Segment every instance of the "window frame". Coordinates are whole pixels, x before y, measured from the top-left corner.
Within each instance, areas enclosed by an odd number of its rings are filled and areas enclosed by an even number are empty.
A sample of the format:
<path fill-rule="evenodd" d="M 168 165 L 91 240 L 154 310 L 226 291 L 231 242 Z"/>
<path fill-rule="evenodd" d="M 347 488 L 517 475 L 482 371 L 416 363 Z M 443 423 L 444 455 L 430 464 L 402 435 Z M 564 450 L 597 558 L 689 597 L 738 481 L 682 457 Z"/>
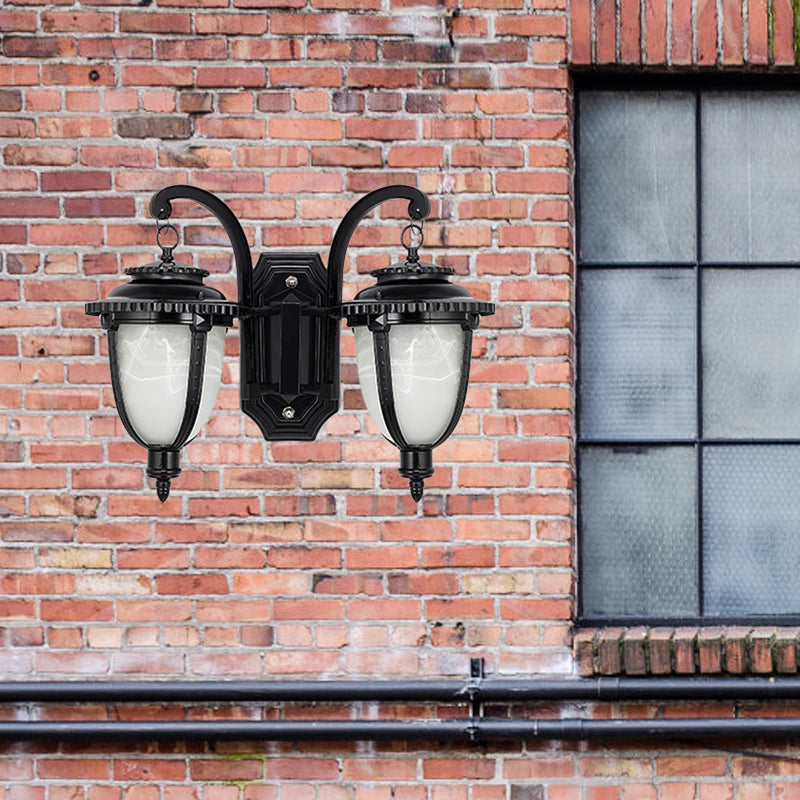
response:
<path fill-rule="evenodd" d="M 644 626 L 771 625 L 800 626 L 800 611 L 790 614 L 758 614 L 738 616 L 704 615 L 703 512 L 703 474 L 700 447 L 707 445 L 743 446 L 764 445 L 800 445 L 800 439 L 754 438 L 731 439 L 702 436 L 703 393 L 702 388 L 702 285 L 704 269 L 749 270 L 800 267 L 800 251 L 797 262 L 704 262 L 702 251 L 702 180 L 701 93 L 711 91 L 796 91 L 800 102 L 800 74 L 763 75 L 738 72 L 687 74 L 672 74 L 616 71 L 612 72 L 575 70 L 573 74 L 573 126 L 575 237 L 575 342 L 576 361 L 575 384 L 576 561 L 577 574 L 576 623 L 578 627 L 618 626 L 623 627 Z M 624 262 L 581 260 L 581 201 L 579 184 L 580 94 L 589 91 L 680 91 L 692 93 L 694 97 L 695 139 L 695 259 L 689 262 Z M 582 270 L 610 268 L 617 270 L 644 268 L 692 269 L 695 282 L 695 334 L 696 428 L 694 438 L 637 439 L 629 442 L 610 439 L 583 440 L 581 434 L 580 405 L 582 374 L 580 359 L 580 330 L 581 308 L 580 274 Z M 665 447 L 673 445 L 693 446 L 696 469 L 696 494 L 697 556 L 695 580 L 698 592 L 698 616 L 589 615 L 584 612 L 584 560 L 581 539 L 581 496 L 580 463 L 582 450 L 588 447 Z"/>

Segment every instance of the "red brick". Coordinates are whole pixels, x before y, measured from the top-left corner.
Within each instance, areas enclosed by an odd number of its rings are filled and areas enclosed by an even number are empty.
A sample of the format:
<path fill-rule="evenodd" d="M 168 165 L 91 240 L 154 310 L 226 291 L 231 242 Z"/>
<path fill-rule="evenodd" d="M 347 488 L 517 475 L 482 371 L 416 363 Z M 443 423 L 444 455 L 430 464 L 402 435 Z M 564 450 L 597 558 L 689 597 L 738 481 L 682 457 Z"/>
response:
<path fill-rule="evenodd" d="M 110 762 L 102 758 L 87 759 L 83 758 L 42 758 L 37 762 L 38 772 L 38 778 L 46 780 L 66 780 L 97 781 L 108 780 L 111 776 Z"/>
<path fill-rule="evenodd" d="M 794 27 L 792 5 L 788 0 L 772 0 L 774 34 L 773 39 L 773 61 L 775 65 L 791 65 L 795 64 L 794 39 Z M 737 21 L 735 0 L 729 0 L 723 7 L 725 19 L 724 24 L 730 26 L 730 57 L 732 63 L 736 57 L 734 28 Z M 725 27 L 722 32 L 724 37 Z"/>
<path fill-rule="evenodd" d="M 697 63 L 703 65 L 715 64 L 717 60 L 717 26 L 716 3 L 711 0 L 698 0 L 697 11 Z"/>
<path fill-rule="evenodd" d="M 596 48 L 595 61 L 600 64 L 616 62 L 616 21 L 615 4 L 610 0 L 597 0 L 595 7 L 595 32 Z"/>
<path fill-rule="evenodd" d="M 725 670 L 730 673 L 735 674 L 740 674 L 746 671 L 747 663 L 747 639 L 748 629 L 735 627 L 731 627 L 726 630 L 725 663 Z"/>
<path fill-rule="evenodd" d="M 243 759 L 231 760 L 227 759 L 209 760 L 193 759 L 190 763 L 190 778 L 194 781 L 248 781 L 259 780 L 265 777 L 264 772 L 264 763 L 259 759 Z"/>
<path fill-rule="evenodd" d="M 41 17 L 42 29 L 46 32 L 83 32 L 104 33 L 113 32 L 115 23 L 114 14 L 110 12 L 74 11 L 43 11 Z"/>
<path fill-rule="evenodd" d="M 362 118 L 360 119 L 346 119 L 345 124 L 345 134 L 347 138 L 359 140 L 386 140 L 390 141 L 403 140 L 414 140 L 418 137 L 416 132 L 417 126 L 413 120 L 396 119 Z"/>
<path fill-rule="evenodd" d="M 37 27 L 37 15 L 35 11 L 7 11 L 0 12 L 0 31 L 25 32 L 34 32 Z"/>
<path fill-rule="evenodd" d="M 215 574 L 193 574 L 191 575 L 159 575 L 156 580 L 156 587 L 158 594 L 192 595 L 221 594 L 229 594 L 228 582 L 223 575 Z"/>
<path fill-rule="evenodd" d="M 752 672 L 766 674 L 773 672 L 773 667 L 772 648 L 776 630 L 767 628 L 756 628 L 751 632 L 750 645 L 750 665 Z"/>
<path fill-rule="evenodd" d="M 423 777 L 429 780 L 484 780 L 494 777 L 495 771 L 495 765 L 489 759 L 465 758 L 429 758 L 424 761 L 423 768 Z"/>
<path fill-rule="evenodd" d="M 752 0 L 748 4 L 748 56 L 750 64 L 762 65 L 767 64 L 769 59 L 768 14 L 768 0 Z"/>
<path fill-rule="evenodd" d="M 691 63 L 692 57 L 692 32 L 691 5 L 689 0 L 672 0 L 672 28 L 671 59 L 673 64 L 682 65 Z"/>
<path fill-rule="evenodd" d="M 128 86 L 172 86 L 176 87 L 187 86 L 192 86 L 194 83 L 193 68 L 183 66 L 167 66 L 147 64 L 126 66 L 122 68 L 122 84 Z"/>
<path fill-rule="evenodd" d="M 79 85 L 92 86 L 110 86 L 115 84 L 115 75 L 113 69 L 106 65 L 97 65 L 91 66 L 85 65 L 45 64 L 42 68 L 42 83 L 46 85 L 73 86 Z"/>
<path fill-rule="evenodd" d="M 269 134 L 271 138 L 277 139 L 300 140 L 314 140 L 333 141 L 342 139 L 341 123 L 334 119 L 305 119 L 282 117 L 269 120 Z"/>
<path fill-rule="evenodd" d="M 645 4 L 645 63 L 650 64 L 666 64 L 666 50 L 667 22 L 666 5 L 669 0 L 649 0 Z"/>
<path fill-rule="evenodd" d="M 570 620 L 572 602 L 568 600 L 533 599 L 501 599 L 500 604 L 500 612 L 503 619 L 516 620 L 534 619 L 549 620 Z"/>
<path fill-rule="evenodd" d="M 114 619 L 113 606 L 110 602 L 97 600 L 41 600 L 41 620 L 97 622 L 108 621 Z"/>
<path fill-rule="evenodd" d="M 656 759 L 656 771 L 659 776 L 670 777 L 677 777 L 689 775 L 702 776 L 724 776 L 727 772 L 727 765 L 724 757 L 716 756 L 668 756 Z"/>
<path fill-rule="evenodd" d="M 195 21 L 196 33 L 207 34 L 220 33 L 230 35 L 261 36 L 267 32 L 267 15 L 262 13 L 227 13 L 216 12 L 212 13 L 197 13 Z"/>
<path fill-rule="evenodd" d="M 718 628 L 700 630 L 698 637 L 698 642 L 697 646 L 698 654 L 698 665 L 700 673 L 716 673 L 722 671 L 722 658 L 724 639 L 723 630 Z"/>
<path fill-rule="evenodd" d="M 221 87 L 243 89 L 243 88 L 262 87 L 266 85 L 266 75 L 264 69 L 259 67 L 215 67 L 201 67 L 197 69 L 194 85 L 200 88 L 209 87 Z M 192 85 L 191 79 L 187 85 Z"/>
<path fill-rule="evenodd" d="M 11 57 L 46 58 L 58 57 L 69 58 L 76 54 L 76 44 L 74 39 L 63 37 L 35 37 L 7 36 L 4 40 L 4 56 Z"/>
<path fill-rule="evenodd" d="M 640 22 L 640 7 L 639 0 L 620 0 L 619 12 L 620 22 L 620 63 L 629 64 L 638 64 L 641 60 L 640 37 L 641 33 Z"/>
<path fill-rule="evenodd" d="M 779 629 L 776 637 L 775 648 L 775 668 L 778 673 L 795 673 L 797 670 L 797 641 L 796 632 L 792 629 Z"/>
<path fill-rule="evenodd" d="M 722 5 L 723 20 L 722 31 L 722 41 L 723 63 L 728 64 L 743 64 L 743 12 L 741 0 L 723 0 Z M 776 37 L 776 46 L 779 27 L 779 15 L 777 3 L 775 7 Z M 788 16 L 783 22 L 793 31 L 793 23 L 789 22 Z M 792 44 L 791 64 L 793 62 L 793 33 L 789 37 Z"/>
<path fill-rule="evenodd" d="M 121 11 L 119 17 L 120 32 L 139 32 L 189 34 L 191 28 L 191 18 L 188 12 L 166 13 L 162 12 L 158 13 L 131 11 Z"/>

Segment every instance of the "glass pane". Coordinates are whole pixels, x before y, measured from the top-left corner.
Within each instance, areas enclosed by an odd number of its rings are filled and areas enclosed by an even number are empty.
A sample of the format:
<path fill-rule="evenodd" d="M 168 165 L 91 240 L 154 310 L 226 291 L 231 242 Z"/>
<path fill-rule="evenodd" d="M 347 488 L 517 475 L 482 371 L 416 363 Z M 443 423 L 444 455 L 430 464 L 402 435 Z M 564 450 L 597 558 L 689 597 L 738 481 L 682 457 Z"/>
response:
<path fill-rule="evenodd" d="M 581 378 L 579 398 L 580 430 L 582 439 L 618 439 L 694 438 L 696 427 L 696 404 L 695 275 L 693 270 L 663 269 L 631 269 L 619 270 L 593 269 L 580 272 L 579 365 Z"/>
<path fill-rule="evenodd" d="M 695 99 L 690 92 L 626 91 L 600 92 L 586 91 L 580 94 L 578 187 L 580 208 L 579 229 L 581 259 L 594 262 L 691 261 L 695 259 L 696 182 L 695 177 Z"/>
<path fill-rule="evenodd" d="M 704 608 L 707 615 L 734 616 L 800 613 L 800 584 L 797 579 L 800 551 L 800 446 L 784 445 L 759 446 L 709 446 L 704 449 L 703 462 L 704 531 Z"/>
<path fill-rule="evenodd" d="M 703 180 L 702 203 L 702 253 L 705 261 L 744 261 L 748 262 L 796 261 L 800 252 L 800 173 L 797 168 L 800 158 L 800 103 L 795 92 L 710 92 L 702 97 L 702 160 Z"/>
<path fill-rule="evenodd" d="M 434 445 L 446 431 L 456 413 L 458 402 L 465 338 L 464 332 L 459 324 L 395 324 L 389 330 L 389 352 L 394 405 L 399 429 L 407 444 L 424 447 Z M 373 335 L 366 325 L 354 327 L 358 373 L 364 401 L 371 416 L 388 441 L 394 441 L 384 418 L 379 394 Z"/>
<path fill-rule="evenodd" d="M 629 448 L 583 447 L 580 456 L 580 521 L 581 575 L 583 613 L 588 616 L 653 616 L 666 617 L 689 616 L 698 614 L 696 503 L 696 473 L 694 447 Z"/>
<path fill-rule="evenodd" d="M 703 274 L 702 293 L 703 432 L 705 437 L 776 438 L 800 438 L 800 270 L 763 268 L 730 270 L 706 269 Z"/>

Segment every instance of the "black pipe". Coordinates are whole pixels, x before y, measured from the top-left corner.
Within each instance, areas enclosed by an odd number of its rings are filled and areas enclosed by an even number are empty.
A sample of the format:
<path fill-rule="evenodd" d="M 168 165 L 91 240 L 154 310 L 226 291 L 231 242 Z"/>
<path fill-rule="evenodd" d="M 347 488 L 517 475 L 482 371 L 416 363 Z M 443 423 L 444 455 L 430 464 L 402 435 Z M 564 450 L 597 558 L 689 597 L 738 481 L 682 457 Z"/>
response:
<path fill-rule="evenodd" d="M 768 700 L 800 698 L 800 677 L 741 677 L 700 676 L 696 677 L 660 677 L 638 678 L 599 677 L 594 679 L 568 680 L 481 680 L 477 692 L 481 701 L 544 701 L 548 700 L 595 701 L 723 700 Z"/>
<path fill-rule="evenodd" d="M 391 701 L 402 702 L 511 702 L 556 701 L 763 700 L 800 699 L 800 677 L 737 677 L 702 676 L 658 678 L 600 677 L 595 679 L 537 680 L 516 680 L 471 678 L 466 680 L 306 681 L 17 681 L 0 683 L 0 702 L 208 702 L 216 701 L 327 702 Z"/>
<path fill-rule="evenodd" d="M 152 739 L 195 740 L 354 741 L 407 740 L 482 742 L 543 739 L 593 740 L 654 738 L 692 740 L 734 737 L 741 738 L 793 737 L 800 735 L 800 718 L 664 719 L 585 720 L 581 719 L 519 719 L 477 718 L 473 719 L 357 721 L 341 720 L 277 721 L 107 721 L 27 722 L 0 722 L 0 740 L 50 740 L 67 741 L 97 739 L 110 740 Z"/>
<path fill-rule="evenodd" d="M 439 702 L 470 703 L 473 716 L 466 720 L 444 719 L 401 720 L 141 721 L 0 722 L 0 740 L 148 739 L 339 740 L 447 740 L 471 742 L 530 739 L 604 739 L 644 737 L 694 739 L 737 736 L 742 737 L 800 736 L 800 718 L 625 719 L 621 720 L 572 719 L 519 719 L 481 718 L 476 711 L 486 702 L 578 701 L 593 702 L 687 700 L 784 700 L 800 698 L 800 677 L 708 677 L 630 678 L 603 677 L 592 680 L 516 680 L 486 679 L 477 674 L 466 680 L 388 681 L 28 681 L 0 683 L 0 703 L 87 702 L 234 702 L 238 701 L 307 702 Z"/>
<path fill-rule="evenodd" d="M 25 681 L 0 683 L 0 702 L 86 702 L 90 701 L 121 702 L 233 702 L 239 701 L 286 702 L 428 701 L 455 701 L 468 699 L 465 681 L 259 681 Z"/>

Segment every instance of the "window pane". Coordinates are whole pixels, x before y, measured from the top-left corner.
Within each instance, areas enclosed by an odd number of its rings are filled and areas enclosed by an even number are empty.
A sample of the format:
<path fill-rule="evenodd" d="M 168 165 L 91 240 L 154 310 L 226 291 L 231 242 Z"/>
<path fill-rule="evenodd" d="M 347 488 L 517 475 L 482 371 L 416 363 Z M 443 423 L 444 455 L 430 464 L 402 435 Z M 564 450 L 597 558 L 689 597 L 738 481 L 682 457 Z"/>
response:
<path fill-rule="evenodd" d="M 705 261 L 795 261 L 800 253 L 800 171 L 796 168 L 800 160 L 800 105 L 796 92 L 711 92 L 704 95 L 702 102 L 702 148 L 703 180 L 702 203 L 702 253 Z"/>
<path fill-rule="evenodd" d="M 724 616 L 770 615 L 800 612 L 800 584 L 796 578 L 800 558 L 800 503 L 797 499 L 800 485 L 800 446 L 784 445 L 760 446 L 709 446 L 704 449 L 703 462 L 704 530 L 704 602 L 706 614 Z"/>
<path fill-rule="evenodd" d="M 800 438 L 800 270 L 763 268 L 738 270 L 708 269 L 703 271 L 702 294 L 703 429 L 705 437 Z"/>
<path fill-rule="evenodd" d="M 582 439 L 619 439 L 693 438 L 696 430 L 696 404 L 695 275 L 692 269 L 636 269 L 619 270 L 584 270 L 580 273 L 579 364 L 581 379 L 579 399 L 580 430 Z"/>
<path fill-rule="evenodd" d="M 583 447 L 580 456 L 581 504 L 580 527 L 583 614 L 589 616 L 656 616 L 669 617 L 696 615 L 698 611 L 695 455 L 693 447 L 628 448 Z"/>
<path fill-rule="evenodd" d="M 688 92 L 589 92 L 580 94 L 579 123 L 579 167 L 578 171 L 580 258 L 596 262 L 693 261 L 695 256 L 695 102 L 693 94 Z"/>

